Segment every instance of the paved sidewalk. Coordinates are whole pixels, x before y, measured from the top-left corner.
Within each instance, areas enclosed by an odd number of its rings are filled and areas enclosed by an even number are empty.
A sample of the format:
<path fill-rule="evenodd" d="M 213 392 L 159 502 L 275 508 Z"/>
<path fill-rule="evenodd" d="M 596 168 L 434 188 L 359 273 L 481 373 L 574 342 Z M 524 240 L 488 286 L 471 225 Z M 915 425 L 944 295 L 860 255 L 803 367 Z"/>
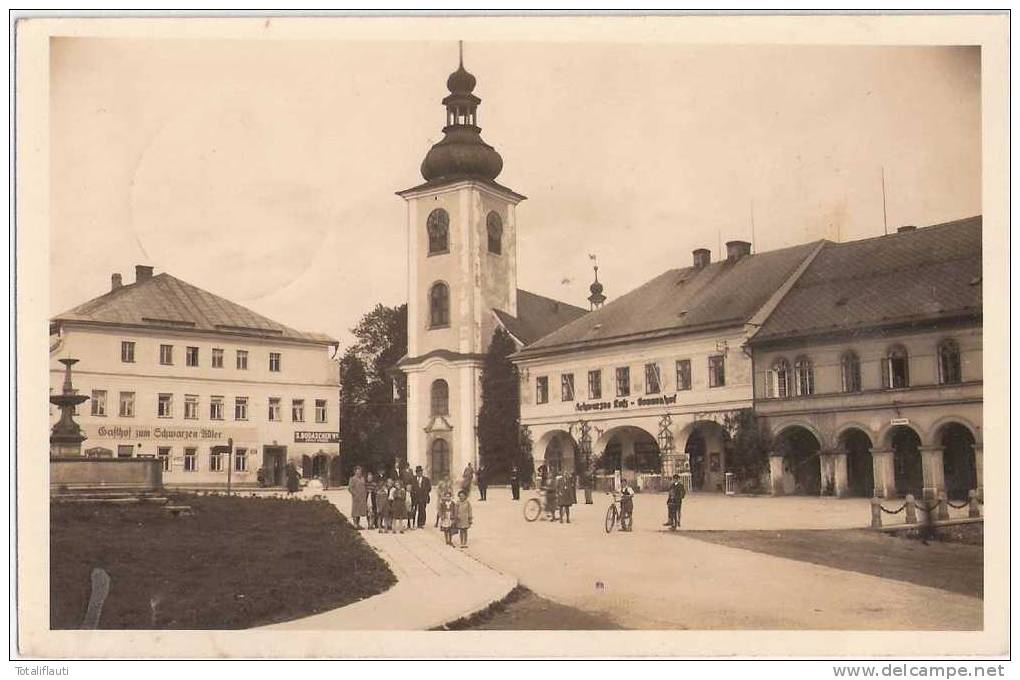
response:
<path fill-rule="evenodd" d="M 398 579 L 397 584 L 381 594 L 331 611 L 267 627 L 273 629 L 306 630 L 425 630 L 443 625 L 481 610 L 507 595 L 517 584 L 517 580 L 485 565 L 463 550 L 446 546 L 438 529 L 428 528 L 398 534 L 381 534 L 376 531 L 362 531 L 362 536 L 387 562 Z M 350 495 L 345 489 L 319 492 L 349 517 Z"/>

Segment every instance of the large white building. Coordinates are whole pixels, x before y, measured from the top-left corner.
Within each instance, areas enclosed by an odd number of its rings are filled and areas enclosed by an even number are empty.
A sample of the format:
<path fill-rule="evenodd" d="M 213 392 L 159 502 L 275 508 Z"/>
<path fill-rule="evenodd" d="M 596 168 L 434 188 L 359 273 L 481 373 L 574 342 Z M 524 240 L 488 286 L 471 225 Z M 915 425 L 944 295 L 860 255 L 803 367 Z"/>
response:
<path fill-rule="evenodd" d="M 261 467 L 266 485 L 282 485 L 288 460 L 306 476 L 328 475 L 339 452 L 338 370 L 334 358 L 338 342 L 325 335 L 294 330 L 165 273 L 154 276 L 152 267 L 139 265 L 134 284 L 123 285 L 119 274 L 113 274 L 109 292 L 50 319 L 50 392 L 60 392 L 63 378 L 62 358 L 75 358 L 74 388 L 91 399 L 79 407 L 77 418 L 86 437 L 83 454 L 98 457 L 156 457 L 162 461 L 164 483 L 173 486 L 226 485 L 228 473 L 234 483 L 256 485 Z M 235 453 L 230 461 L 211 448 L 226 443 L 232 438 Z M 60 414 L 50 409 L 54 422 Z"/>

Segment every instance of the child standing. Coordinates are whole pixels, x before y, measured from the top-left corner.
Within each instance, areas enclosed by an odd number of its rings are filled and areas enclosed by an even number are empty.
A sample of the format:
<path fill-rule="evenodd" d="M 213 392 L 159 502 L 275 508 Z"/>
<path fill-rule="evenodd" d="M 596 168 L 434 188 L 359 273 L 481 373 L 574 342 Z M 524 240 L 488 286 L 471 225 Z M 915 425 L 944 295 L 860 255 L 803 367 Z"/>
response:
<path fill-rule="evenodd" d="M 444 534 L 446 544 L 452 546 L 452 537 L 455 526 L 457 505 L 452 499 L 452 495 L 448 490 L 443 492 L 439 505 L 437 515 L 438 526 L 441 528 Z"/>
<path fill-rule="evenodd" d="M 392 484 L 392 480 L 388 480 L 379 484 L 376 493 L 376 510 L 378 518 L 379 530 L 380 533 L 385 533 L 390 527 L 391 522 L 389 508 L 390 508 L 389 495 L 390 488 Z"/>
<path fill-rule="evenodd" d="M 463 489 L 458 492 L 458 501 L 455 512 L 456 516 L 456 525 L 459 531 L 460 541 L 460 548 L 466 548 L 468 531 L 472 523 L 472 508 L 468 496 L 467 490 Z"/>
<path fill-rule="evenodd" d="M 392 485 L 390 492 L 391 533 L 399 530 L 399 533 L 404 533 L 404 523 L 407 517 L 406 498 L 406 493 L 402 484 L 398 482 Z M 391 525 L 396 524 L 395 528 Z"/>

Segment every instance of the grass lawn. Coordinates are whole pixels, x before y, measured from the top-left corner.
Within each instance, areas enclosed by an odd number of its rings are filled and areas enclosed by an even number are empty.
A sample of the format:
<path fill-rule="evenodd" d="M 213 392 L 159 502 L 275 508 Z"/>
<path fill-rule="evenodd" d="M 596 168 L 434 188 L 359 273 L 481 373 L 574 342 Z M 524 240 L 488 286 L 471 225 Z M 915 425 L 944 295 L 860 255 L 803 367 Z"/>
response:
<path fill-rule="evenodd" d="M 333 609 L 379 593 L 395 583 L 395 577 L 384 562 L 329 502 L 266 498 L 211 496 L 176 496 L 170 502 L 192 506 L 195 516 L 174 518 L 160 506 L 150 504 L 115 506 L 86 503 L 52 503 L 50 524 L 51 602 L 51 629 L 79 628 L 89 600 L 91 570 L 97 566 L 109 572 L 111 584 L 98 627 L 108 629 L 238 629 L 284 621 Z"/>
<path fill-rule="evenodd" d="M 920 541 L 866 530 L 788 530 L 784 531 L 698 531 L 680 532 L 684 537 L 855 572 L 908 582 L 977 597 L 983 597 L 983 546 L 963 543 L 933 542 L 926 544 Z"/>
<path fill-rule="evenodd" d="M 486 610 L 470 617 L 453 622 L 442 629 L 449 630 L 618 630 L 622 628 L 607 617 L 593 614 L 571 607 L 559 604 L 539 596 L 532 591 L 522 586 L 518 586 L 501 601 L 492 605 Z"/>

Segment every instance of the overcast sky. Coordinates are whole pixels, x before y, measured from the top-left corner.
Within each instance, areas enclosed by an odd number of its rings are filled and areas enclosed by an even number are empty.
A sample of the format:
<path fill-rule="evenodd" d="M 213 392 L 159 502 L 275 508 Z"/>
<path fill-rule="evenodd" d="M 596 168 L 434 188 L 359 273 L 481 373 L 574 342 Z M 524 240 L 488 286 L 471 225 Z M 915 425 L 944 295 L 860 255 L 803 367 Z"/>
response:
<path fill-rule="evenodd" d="M 883 233 L 881 167 L 885 168 L 889 227 L 930 224 L 980 214 L 980 55 L 974 48 L 740 47 L 472 42 L 465 43 L 465 66 L 477 77 L 482 137 L 505 158 L 499 182 L 529 197 L 518 209 L 520 287 L 584 306 L 591 274 L 587 253 L 597 253 L 610 300 L 671 267 L 690 265 L 692 249 L 736 239 L 750 240 L 752 203 L 758 252 L 821 238 L 849 240 Z M 135 263 L 149 264 L 295 328 L 332 333 L 346 344 L 356 320 L 376 303 L 398 304 L 406 300 L 405 207 L 394 192 L 420 183 L 419 166 L 429 145 L 441 139 L 446 76 L 456 68 L 456 43 L 58 39 L 51 41 L 52 313 L 57 313 L 107 291 L 114 270 L 131 283 Z"/>

